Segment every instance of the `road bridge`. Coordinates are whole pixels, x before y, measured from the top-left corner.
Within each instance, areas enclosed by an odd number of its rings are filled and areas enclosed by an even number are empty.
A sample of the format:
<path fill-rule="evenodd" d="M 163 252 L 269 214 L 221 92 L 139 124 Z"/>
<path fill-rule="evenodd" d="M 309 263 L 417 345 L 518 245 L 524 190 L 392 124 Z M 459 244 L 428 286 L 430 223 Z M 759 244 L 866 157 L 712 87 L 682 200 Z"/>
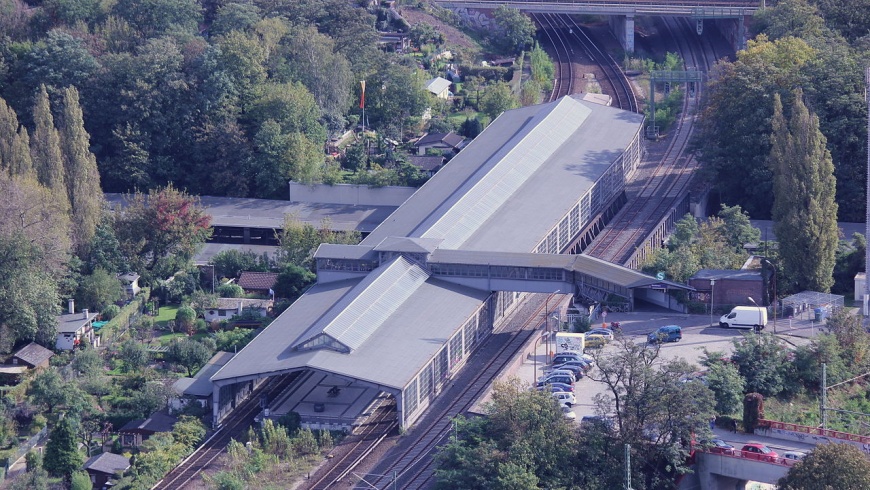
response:
<path fill-rule="evenodd" d="M 636 16 L 665 16 L 688 17 L 696 20 L 698 35 L 703 33 L 704 20 L 715 20 L 719 29 L 731 43 L 735 51 L 743 48 L 745 44 L 745 19 L 764 7 L 764 0 L 729 1 L 713 0 L 655 0 L 651 1 L 635 0 L 621 0 L 604 2 L 593 0 L 534 0 L 512 1 L 490 0 L 435 0 L 443 7 L 450 9 L 467 21 L 485 26 L 489 21 L 485 13 L 502 5 L 530 13 L 577 14 L 610 16 L 610 27 L 625 50 L 629 52 L 634 52 L 634 24 Z"/>

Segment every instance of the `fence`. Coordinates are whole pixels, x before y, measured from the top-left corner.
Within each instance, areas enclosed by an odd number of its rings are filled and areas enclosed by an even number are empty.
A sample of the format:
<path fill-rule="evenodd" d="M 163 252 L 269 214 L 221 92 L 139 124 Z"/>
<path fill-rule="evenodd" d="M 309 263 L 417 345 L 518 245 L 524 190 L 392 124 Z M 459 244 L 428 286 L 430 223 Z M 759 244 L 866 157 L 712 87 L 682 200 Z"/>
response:
<path fill-rule="evenodd" d="M 44 440 L 48 432 L 48 427 L 44 427 L 39 432 L 19 445 L 15 452 L 7 460 L 4 470 L 4 478 L 8 475 L 11 467 L 15 462 L 43 440 Z"/>

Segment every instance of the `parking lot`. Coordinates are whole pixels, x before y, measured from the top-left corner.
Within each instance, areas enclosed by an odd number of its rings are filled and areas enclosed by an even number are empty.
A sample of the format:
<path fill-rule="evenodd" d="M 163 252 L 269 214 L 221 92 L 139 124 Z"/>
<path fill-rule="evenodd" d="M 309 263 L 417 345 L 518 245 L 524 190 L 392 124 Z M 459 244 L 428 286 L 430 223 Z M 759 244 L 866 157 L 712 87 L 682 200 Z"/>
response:
<path fill-rule="evenodd" d="M 719 351 L 730 355 L 733 348 L 732 339 L 739 337 L 748 331 L 727 329 L 711 326 L 709 315 L 687 315 L 670 312 L 659 313 L 633 313 L 611 314 L 606 320 L 620 322 L 624 336 L 635 342 L 646 344 L 646 335 L 661 326 L 674 324 L 682 327 L 682 341 L 662 344 L 660 356 L 664 359 L 672 359 L 681 358 L 698 365 L 705 349 L 710 352 Z M 595 414 L 594 396 L 607 390 L 604 384 L 585 377 L 576 382 L 575 389 L 576 404 L 572 407 L 578 421 L 584 416 Z M 529 355 L 513 375 L 531 384 L 541 376 L 546 368 L 548 346 L 545 341 L 541 341 L 534 355 Z M 778 332 L 785 341 L 794 344 L 807 342 L 809 337 L 817 333 L 818 327 L 794 323 L 789 330 L 787 323 L 780 321 Z M 593 355 L 606 355 L 619 347 L 615 343 L 611 343 L 594 351 Z M 552 352 L 556 348 L 551 344 L 549 348 Z M 712 320 L 718 325 L 718 316 Z"/>

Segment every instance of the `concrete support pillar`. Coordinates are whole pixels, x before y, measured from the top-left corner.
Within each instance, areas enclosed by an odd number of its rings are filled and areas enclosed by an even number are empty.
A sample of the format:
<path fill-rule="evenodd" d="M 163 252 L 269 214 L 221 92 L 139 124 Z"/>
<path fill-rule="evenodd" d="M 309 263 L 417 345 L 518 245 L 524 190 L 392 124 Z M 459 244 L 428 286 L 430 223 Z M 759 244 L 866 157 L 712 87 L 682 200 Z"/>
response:
<path fill-rule="evenodd" d="M 217 429 L 219 422 L 220 400 L 221 385 L 214 383 L 213 387 L 212 398 L 212 408 L 213 412 L 212 429 Z"/>
<path fill-rule="evenodd" d="M 251 230 L 248 226 L 243 229 L 243 243 L 246 244 L 250 244 L 251 240 Z"/>
<path fill-rule="evenodd" d="M 609 17 L 610 26 L 615 35 L 626 52 L 634 52 L 634 15 L 614 15 Z"/>

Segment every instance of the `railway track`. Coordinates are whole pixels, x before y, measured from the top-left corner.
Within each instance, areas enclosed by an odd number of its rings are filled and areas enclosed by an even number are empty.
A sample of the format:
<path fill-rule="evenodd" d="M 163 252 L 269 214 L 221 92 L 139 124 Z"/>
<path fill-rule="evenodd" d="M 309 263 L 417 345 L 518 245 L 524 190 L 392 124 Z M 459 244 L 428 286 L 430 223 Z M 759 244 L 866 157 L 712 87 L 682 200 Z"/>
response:
<path fill-rule="evenodd" d="M 618 213 L 611 224 L 584 252 L 598 258 L 636 268 L 645 257 L 644 243 L 654 231 L 672 225 L 680 217 L 673 215 L 680 198 L 684 196 L 696 166 L 693 154 L 689 153 L 688 146 L 694 131 L 694 123 L 702 87 L 696 86 L 694 96 L 687 93 L 683 103 L 681 115 L 661 157 L 648 154 L 648 158 L 655 158 L 656 162 L 651 171 L 641 171 L 637 177 L 644 182 L 636 197 Z M 699 48 L 697 44 L 688 40 L 686 33 L 692 28 L 684 22 L 665 18 L 664 23 L 687 67 L 706 73 L 717 55 L 712 48 Z"/>
<path fill-rule="evenodd" d="M 446 391 L 435 402 L 428 413 L 415 426 L 402 442 L 384 456 L 364 481 L 356 484 L 354 489 L 389 489 L 396 488 L 406 490 L 429 488 L 434 482 L 435 463 L 434 458 L 435 449 L 445 440 L 451 429 L 453 417 L 466 412 L 481 395 L 535 332 L 542 319 L 541 313 L 545 306 L 544 295 L 536 295 L 526 300 L 514 315 L 514 319 L 501 332 L 495 333 L 484 343 Z"/>
<path fill-rule="evenodd" d="M 265 395 L 270 399 L 278 395 L 293 383 L 299 374 L 298 372 L 280 376 L 266 380 L 249 397 L 233 410 L 224 422 L 221 428 L 179 465 L 153 486 L 151 490 L 177 490 L 182 488 L 190 482 L 224 452 L 231 439 L 238 439 L 254 421 L 255 416 L 261 411 L 260 398 Z"/>
<path fill-rule="evenodd" d="M 573 49 L 569 46 L 565 37 L 558 30 L 562 27 L 555 23 L 554 17 L 548 14 L 531 14 L 532 19 L 538 26 L 544 38 L 548 41 L 552 51 L 552 55 L 555 59 L 554 68 L 555 66 L 554 83 L 548 101 L 552 102 L 564 96 L 574 93 L 574 66 L 572 61 Z"/>

